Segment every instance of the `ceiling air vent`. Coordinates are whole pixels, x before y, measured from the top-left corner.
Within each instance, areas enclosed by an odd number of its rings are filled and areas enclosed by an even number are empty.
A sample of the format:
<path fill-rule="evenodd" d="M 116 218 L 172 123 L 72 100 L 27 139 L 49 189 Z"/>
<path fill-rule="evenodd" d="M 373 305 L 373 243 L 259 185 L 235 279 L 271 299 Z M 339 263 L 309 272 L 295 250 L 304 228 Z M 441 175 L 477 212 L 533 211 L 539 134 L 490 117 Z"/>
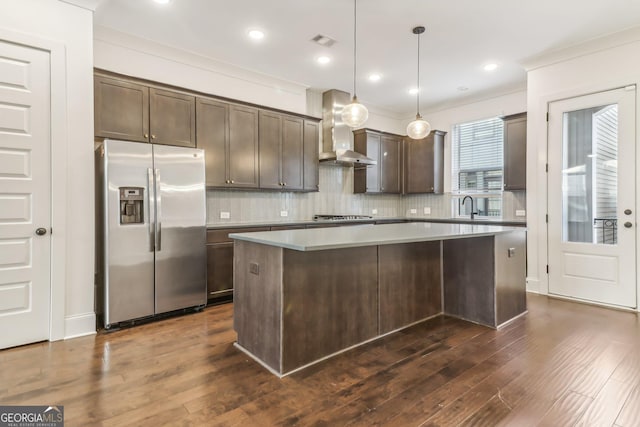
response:
<path fill-rule="evenodd" d="M 330 37 L 319 34 L 314 37 L 310 40 L 324 47 L 330 47 L 336 43 L 336 41 Z"/>

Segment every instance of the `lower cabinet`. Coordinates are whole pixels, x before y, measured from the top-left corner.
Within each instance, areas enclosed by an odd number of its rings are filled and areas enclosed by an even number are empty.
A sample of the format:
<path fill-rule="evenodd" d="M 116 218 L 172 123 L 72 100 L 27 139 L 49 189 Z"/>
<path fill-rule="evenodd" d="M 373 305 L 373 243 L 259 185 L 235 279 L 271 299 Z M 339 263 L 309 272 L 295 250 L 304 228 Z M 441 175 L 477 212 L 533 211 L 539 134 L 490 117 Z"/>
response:
<path fill-rule="evenodd" d="M 209 300 L 214 300 L 225 297 L 233 295 L 233 259 L 234 253 L 233 240 L 228 237 L 229 234 L 235 233 L 265 231 L 269 231 L 270 227 L 254 227 L 250 228 L 207 230 L 207 291 Z"/>

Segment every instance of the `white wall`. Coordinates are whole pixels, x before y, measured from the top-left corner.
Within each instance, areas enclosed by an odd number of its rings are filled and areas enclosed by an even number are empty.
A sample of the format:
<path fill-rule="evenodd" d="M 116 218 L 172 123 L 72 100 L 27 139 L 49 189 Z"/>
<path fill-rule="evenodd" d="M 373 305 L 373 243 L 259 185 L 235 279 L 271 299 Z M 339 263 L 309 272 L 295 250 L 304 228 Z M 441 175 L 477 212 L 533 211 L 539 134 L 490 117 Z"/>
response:
<path fill-rule="evenodd" d="M 51 46 L 54 52 L 52 56 L 52 150 L 52 251 L 53 311 L 52 340 L 95 332 L 94 297 L 94 237 L 93 138 L 92 11 L 57 0 L 4 0 L 0 16 L 0 36 L 6 40 L 40 46 Z"/>
<path fill-rule="evenodd" d="M 577 47 L 569 51 L 559 52 L 545 62 L 544 58 L 532 65 L 528 72 L 527 107 L 528 115 L 527 138 L 528 142 L 527 163 L 527 182 L 528 228 L 530 238 L 528 240 L 528 290 L 548 294 L 548 278 L 546 273 L 547 255 L 547 232 L 545 220 L 547 201 L 547 185 L 545 167 L 547 160 L 547 131 L 546 114 L 549 102 L 633 84 L 640 85 L 640 31 L 636 29 L 608 37 L 590 44 Z M 636 147 L 640 141 L 636 138 Z M 636 105 L 637 114 L 640 108 Z M 640 167 L 640 161 L 635 168 Z"/>

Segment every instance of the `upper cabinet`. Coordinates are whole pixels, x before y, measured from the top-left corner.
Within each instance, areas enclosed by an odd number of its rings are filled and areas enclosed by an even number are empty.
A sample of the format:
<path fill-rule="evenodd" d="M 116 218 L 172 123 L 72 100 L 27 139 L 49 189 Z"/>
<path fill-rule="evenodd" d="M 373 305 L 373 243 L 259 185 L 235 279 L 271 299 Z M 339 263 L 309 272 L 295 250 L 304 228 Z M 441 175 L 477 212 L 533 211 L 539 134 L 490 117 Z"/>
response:
<path fill-rule="evenodd" d="M 205 150 L 206 180 L 207 187 L 230 188 L 258 188 L 258 110 L 255 108 L 236 105 L 208 98 L 198 98 L 196 103 L 197 125 L 197 147 Z"/>
<path fill-rule="evenodd" d="M 213 97 L 192 95 L 187 91 L 177 91 L 159 84 L 116 76 L 104 71 L 99 71 L 94 75 L 95 95 L 95 137 L 200 148 L 205 150 L 206 186 L 212 188 L 259 189 L 301 191 L 318 191 L 319 120 L 267 109 Z"/>
<path fill-rule="evenodd" d="M 380 152 L 379 156 L 380 174 L 380 191 L 383 193 L 401 193 L 401 156 L 402 136 L 387 134 L 382 134 L 380 140 Z"/>
<path fill-rule="evenodd" d="M 257 108 L 247 106 L 231 104 L 229 108 L 229 122 L 228 161 L 229 186 L 239 188 L 258 188 L 259 182 L 258 165 L 259 145 L 258 147 L 259 123 L 259 114 Z"/>
<path fill-rule="evenodd" d="M 303 171 L 303 189 L 306 191 L 319 191 L 319 122 L 314 120 L 304 119 L 304 129 L 303 142 L 304 146 Z"/>
<path fill-rule="evenodd" d="M 180 146 L 195 147 L 195 97 L 172 91 L 153 88 L 134 82 L 100 75 L 96 75 L 94 79 L 94 100 L 95 136 L 107 138 Z"/>
<path fill-rule="evenodd" d="M 115 139 L 144 142 L 149 142 L 149 88 L 139 84 L 122 80 L 96 75 L 94 79 L 94 112 L 95 136 Z"/>
<path fill-rule="evenodd" d="M 419 140 L 414 140 L 410 138 L 405 138 L 404 143 L 404 179 L 403 194 L 433 193 L 440 194 L 444 192 L 444 139 L 446 132 L 434 130 L 426 138 Z"/>
<path fill-rule="evenodd" d="M 401 190 L 401 155 L 402 137 L 392 134 L 384 133 L 367 129 L 354 130 L 354 150 L 377 161 L 376 165 L 364 167 L 357 167 L 354 171 L 354 193 L 386 193 L 399 194 Z"/>
<path fill-rule="evenodd" d="M 304 122 L 302 118 L 290 116 L 266 110 L 260 110 L 259 121 L 259 154 L 260 188 L 284 190 L 303 190 L 304 129 Z"/>
<path fill-rule="evenodd" d="M 192 147 L 196 147 L 196 120 L 195 97 L 171 91 L 150 88 L 149 96 L 150 104 L 149 112 L 150 126 L 150 143 L 159 144 Z"/>
<path fill-rule="evenodd" d="M 526 118 L 526 113 L 522 113 L 504 117 L 504 191 L 526 190 Z"/>

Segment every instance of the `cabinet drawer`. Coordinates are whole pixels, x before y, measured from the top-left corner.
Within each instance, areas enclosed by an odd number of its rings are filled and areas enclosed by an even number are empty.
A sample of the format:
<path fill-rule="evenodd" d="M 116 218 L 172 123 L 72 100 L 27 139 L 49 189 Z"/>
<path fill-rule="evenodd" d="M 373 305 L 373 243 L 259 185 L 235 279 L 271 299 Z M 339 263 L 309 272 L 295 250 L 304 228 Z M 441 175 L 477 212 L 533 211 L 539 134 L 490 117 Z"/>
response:
<path fill-rule="evenodd" d="M 268 231 L 271 229 L 268 227 L 248 227 L 246 228 L 223 229 L 213 230 L 207 230 L 207 244 L 215 243 L 219 243 L 232 242 L 233 240 L 228 237 L 229 234 L 236 233 L 255 232 L 264 231 Z"/>

